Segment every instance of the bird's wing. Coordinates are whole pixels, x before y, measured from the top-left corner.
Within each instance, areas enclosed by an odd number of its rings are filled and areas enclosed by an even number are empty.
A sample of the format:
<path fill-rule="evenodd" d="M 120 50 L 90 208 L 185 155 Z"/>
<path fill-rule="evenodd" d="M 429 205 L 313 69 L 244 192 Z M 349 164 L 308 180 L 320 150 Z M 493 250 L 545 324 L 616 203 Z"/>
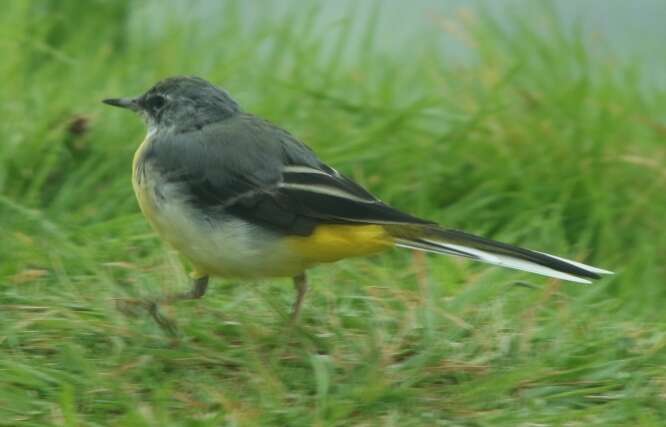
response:
<path fill-rule="evenodd" d="M 162 138 L 152 148 L 147 156 L 169 181 L 183 185 L 183 193 L 188 195 L 191 204 L 211 214 L 218 212 L 231 213 L 251 222 L 293 235 L 309 235 L 317 225 L 329 223 L 350 224 L 430 224 L 430 222 L 406 214 L 385 204 L 355 182 L 320 161 L 312 151 L 285 131 L 251 115 L 241 114 L 197 131 Z"/>

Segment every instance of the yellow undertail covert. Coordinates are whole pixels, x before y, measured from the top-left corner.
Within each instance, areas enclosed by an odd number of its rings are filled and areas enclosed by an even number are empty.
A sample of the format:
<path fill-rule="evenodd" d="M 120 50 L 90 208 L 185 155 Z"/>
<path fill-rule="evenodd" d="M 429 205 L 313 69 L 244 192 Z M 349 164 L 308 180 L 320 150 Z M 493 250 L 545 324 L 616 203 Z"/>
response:
<path fill-rule="evenodd" d="M 362 256 L 377 253 L 392 247 L 394 243 L 392 238 L 381 225 L 348 225 L 335 224 L 331 225 L 319 225 L 310 236 L 291 236 L 286 238 L 289 248 L 305 259 L 315 263 L 323 263 L 336 261 L 347 257 Z"/>

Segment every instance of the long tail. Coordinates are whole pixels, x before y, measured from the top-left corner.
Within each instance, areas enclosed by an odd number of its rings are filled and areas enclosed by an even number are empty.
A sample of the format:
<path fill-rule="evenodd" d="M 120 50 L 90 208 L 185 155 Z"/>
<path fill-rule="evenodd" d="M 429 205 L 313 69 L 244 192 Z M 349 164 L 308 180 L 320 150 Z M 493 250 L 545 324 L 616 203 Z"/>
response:
<path fill-rule="evenodd" d="M 387 229 L 394 238 L 396 246 L 442 254 L 447 254 L 465 257 L 487 263 L 580 283 L 591 283 L 591 279 L 598 279 L 605 274 L 614 274 L 612 272 L 555 256 L 514 246 L 484 238 L 456 230 L 444 229 L 434 226 L 417 226 L 405 228 L 399 226 Z"/>

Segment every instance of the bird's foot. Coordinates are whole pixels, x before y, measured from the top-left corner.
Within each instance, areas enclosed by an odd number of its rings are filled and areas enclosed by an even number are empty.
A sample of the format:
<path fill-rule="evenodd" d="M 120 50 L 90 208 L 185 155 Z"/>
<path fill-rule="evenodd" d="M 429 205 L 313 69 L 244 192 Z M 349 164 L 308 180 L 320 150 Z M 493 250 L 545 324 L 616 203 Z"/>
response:
<path fill-rule="evenodd" d="M 145 312 L 148 308 L 147 303 L 145 300 L 130 298 L 120 298 L 115 300 L 115 305 L 117 310 L 126 315 L 133 317 L 139 317 L 141 313 Z"/>
<path fill-rule="evenodd" d="M 161 314 L 159 310 L 159 304 L 154 301 L 149 301 L 147 307 L 148 311 L 152 317 L 161 329 L 167 333 L 172 336 L 177 336 L 178 332 L 177 324 L 175 320 Z"/>
<path fill-rule="evenodd" d="M 176 321 L 164 315 L 159 311 L 159 304 L 157 301 L 146 299 L 116 299 L 116 308 L 124 314 L 133 317 L 139 317 L 141 313 L 147 312 L 153 318 L 160 328 L 170 335 L 172 336 L 176 336 L 178 331 Z"/>

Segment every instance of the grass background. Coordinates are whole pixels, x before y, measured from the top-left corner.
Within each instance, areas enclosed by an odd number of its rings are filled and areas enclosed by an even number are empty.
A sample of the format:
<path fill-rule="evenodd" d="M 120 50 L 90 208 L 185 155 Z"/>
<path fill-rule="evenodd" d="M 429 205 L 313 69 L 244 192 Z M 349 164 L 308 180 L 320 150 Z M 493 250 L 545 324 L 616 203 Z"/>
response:
<path fill-rule="evenodd" d="M 353 11 L 329 28 L 317 29 L 318 3 L 287 11 L 267 7 L 248 22 L 240 2 L 229 2 L 203 21 L 187 18 L 187 6 L 157 2 L 7 1 L 0 16 L 0 98 L 0 425 L 136 426 L 373 425 L 401 426 L 422 425 L 494 426 L 499 425 L 664 425 L 666 421 L 665 285 L 666 227 L 666 92 L 645 78 L 640 61 L 624 62 L 583 39 L 577 26 L 563 25 L 550 7 L 539 8 L 535 15 L 516 13 L 506 25 L 489 15 L 462 14 L 437 26 L 469 51 L 467 59 L 453 61 L 425 32 L 398 55 L 376 50 L 380 2 L 368 22 L 358 22 Z M 102 106 L 100 98 L 138 94 L 159 79 L 173 74 L 197 74 L 226 87 L 245 108 L 284 126 L 317 150 L 322 157 L 398 207 L 454 227 L 599 265 L 619 273 L 588 287 L 442 257 L 421 257 L 402 251 L 315 268 L 300 327 L 289 329 L 286 319 L 294 293 L 287 279 L 250 283 L 216 279 L 205 299 L 164 309 L 179 322 L 181 339 L 170 339 L 147 317 L 129 318 L 115 309 L 114 298 L 155 295 L 189 286 L 182 261 L 160 243 L 138 211 L 129 180 L 131 157 L 145 130 L 136 116 Z"/>

